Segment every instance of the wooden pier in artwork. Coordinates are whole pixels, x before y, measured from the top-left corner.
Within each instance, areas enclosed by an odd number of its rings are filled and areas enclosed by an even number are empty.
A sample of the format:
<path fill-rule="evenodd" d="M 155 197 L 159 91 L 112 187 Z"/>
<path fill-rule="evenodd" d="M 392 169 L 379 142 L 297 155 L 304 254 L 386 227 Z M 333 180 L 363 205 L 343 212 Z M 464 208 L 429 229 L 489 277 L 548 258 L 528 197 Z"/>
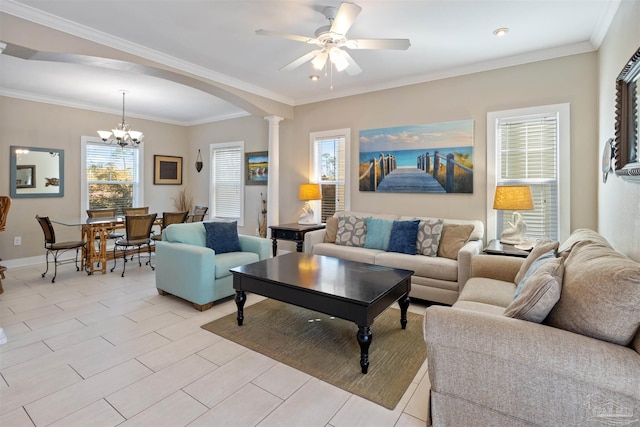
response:
<path fill-rule="evenodd" d="M 445 193 L 446 191 L 434 177 L 417 168 L 397 168 L 384 177 L 384 179 L 378 184 L 376 192 L 397 192 L 418 193 L 422 192 L 439 193 Z"/>

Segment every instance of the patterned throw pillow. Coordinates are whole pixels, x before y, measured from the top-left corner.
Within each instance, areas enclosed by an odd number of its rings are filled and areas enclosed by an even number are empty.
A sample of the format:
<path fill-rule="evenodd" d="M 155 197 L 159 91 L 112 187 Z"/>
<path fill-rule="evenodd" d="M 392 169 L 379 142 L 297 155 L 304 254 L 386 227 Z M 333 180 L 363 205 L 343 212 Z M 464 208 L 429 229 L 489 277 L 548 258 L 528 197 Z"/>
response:
<path fill-rule="evenodd" d="M 416 245 L 418 254 L 428 256 L 436 256 L 443 228 L 443 219 L 424 219 L 420 221 L 417 237 Z"/>
<path fill-rule="evenodd" d="M 338 230 L 335 243 L 339 245 L 359 247 L 364 247 L 366 239 L 366 219 L 364 218 L 352 216 L 343 216 L 339 218 L 338 225 Z"/>

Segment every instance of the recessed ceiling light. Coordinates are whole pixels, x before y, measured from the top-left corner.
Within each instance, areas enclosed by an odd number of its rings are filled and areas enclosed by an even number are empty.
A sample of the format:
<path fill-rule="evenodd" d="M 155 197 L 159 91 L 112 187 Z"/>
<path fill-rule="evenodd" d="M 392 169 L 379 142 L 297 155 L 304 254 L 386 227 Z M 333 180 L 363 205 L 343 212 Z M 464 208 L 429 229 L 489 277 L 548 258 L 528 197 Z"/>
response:
<path fill-rule="evenodd" d="M 317 75 L 310 75 L 309 77 L 312 81 L 316 81 L 319 80 L 319 76 Z"/>
<path fill-rule="evenodd" d="M 493 31 L 493 34 L 497 37 L 502 37 L 506 35 L 508 33 L 509 29 L 505 27 L 501 27 L 503 28 L 499 28 Z"/>

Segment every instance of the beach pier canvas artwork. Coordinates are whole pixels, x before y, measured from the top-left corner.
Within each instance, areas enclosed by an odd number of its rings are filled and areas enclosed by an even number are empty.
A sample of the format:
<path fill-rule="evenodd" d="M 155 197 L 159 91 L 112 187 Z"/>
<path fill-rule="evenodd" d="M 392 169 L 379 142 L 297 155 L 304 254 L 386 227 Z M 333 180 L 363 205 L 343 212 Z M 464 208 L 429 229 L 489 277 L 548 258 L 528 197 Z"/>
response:
<path fill-rule="evenodd" d="M 465 120 L 440 123 L 365 130 L 359 131 L 359 191 L 414 193 L 473 193 L 473 120 Z"/>

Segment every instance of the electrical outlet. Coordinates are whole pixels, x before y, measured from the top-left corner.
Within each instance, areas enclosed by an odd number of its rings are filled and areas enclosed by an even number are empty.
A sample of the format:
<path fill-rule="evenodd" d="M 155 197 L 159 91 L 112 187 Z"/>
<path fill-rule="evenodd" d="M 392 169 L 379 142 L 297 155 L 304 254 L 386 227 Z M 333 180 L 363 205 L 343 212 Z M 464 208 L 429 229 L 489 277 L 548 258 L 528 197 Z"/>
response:
<path fill-rule="evenodd" d="M 18 246 L 22 245 L 22 237 L 20 236 L 15 236 L 14 239 L 14 246 Z"/>

